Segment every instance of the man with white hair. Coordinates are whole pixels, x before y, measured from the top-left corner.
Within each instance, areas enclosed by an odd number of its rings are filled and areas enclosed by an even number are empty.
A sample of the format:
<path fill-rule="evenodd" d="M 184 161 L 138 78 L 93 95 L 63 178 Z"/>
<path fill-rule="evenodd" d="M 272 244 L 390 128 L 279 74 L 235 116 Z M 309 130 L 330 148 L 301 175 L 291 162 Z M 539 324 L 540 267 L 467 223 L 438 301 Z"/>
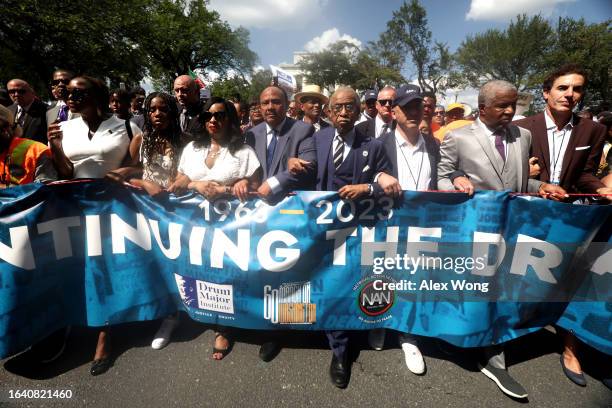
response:
<path fill-rule="evenodd" d="M 393 104 L 396 94 L 395 89 L 390 86 L 385 86 L 378 94 L 375 105 L 378 114 L 373 118 L 357 124 L 356 127 L 366 135 L 372 138 L 377 138 L 388 132 L 393 132 L 396 126 L 396 122 L 393 116 Z"/>

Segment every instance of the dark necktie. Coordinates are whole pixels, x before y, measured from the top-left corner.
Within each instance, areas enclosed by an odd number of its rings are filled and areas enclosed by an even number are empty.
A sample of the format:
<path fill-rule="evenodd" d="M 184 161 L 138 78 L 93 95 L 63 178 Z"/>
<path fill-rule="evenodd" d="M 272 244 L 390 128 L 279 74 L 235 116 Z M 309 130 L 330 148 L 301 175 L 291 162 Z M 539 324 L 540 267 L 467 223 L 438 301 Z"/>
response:
<path fill-rule="evenodd" d="M 506 160 L 505 149 L 504 147 L 503 140 L 504 133 L 505 133 L 503 129 L 499 129 L 494 132 L 495 138 L 495 146 L 497 150 L 505 163 Z"/>
<path fill-rule="evenodd" d="M 344 141 L 340 135 L 336 136 L 336 146 L 334 150 L 333 159 L 335 170 L 337 171 L 341 165 L 343 161 L 344 147 Z"/>
<path fill-rule="evenodd" d="M 58 117 L 58 121 L 61 122 L 68 120 L 68 106 L 66 105 L 62 105 L 59 112 Z"/>
<path fill-rule="evenodd" d="M 380 134 L 377 136 L 379 137 L 385 134 L 385 132 L 386 134 L 389 128 L 389 125 L 387 124 L 383 124 L 383 126 L 382 126 Z"/>
<path fill-rule="evenodd" d="M 268 176 L 270 172 L 273 159 L 275 150 L 277 143 L 277 133 L 275 129 L 273 129 L 272 132 L 272 137 L 270 142 L 267 148 L 266 164 L 267 168 L 266 166 Z"/>
<path fill-rule="evenodd" d="M 17 116 L 15 120 L 18 125 L 19 123 L 19 126 L 23 127 L 25 115 L 25 111 L 23 108 L 19 107 L 18 108 Z"/>

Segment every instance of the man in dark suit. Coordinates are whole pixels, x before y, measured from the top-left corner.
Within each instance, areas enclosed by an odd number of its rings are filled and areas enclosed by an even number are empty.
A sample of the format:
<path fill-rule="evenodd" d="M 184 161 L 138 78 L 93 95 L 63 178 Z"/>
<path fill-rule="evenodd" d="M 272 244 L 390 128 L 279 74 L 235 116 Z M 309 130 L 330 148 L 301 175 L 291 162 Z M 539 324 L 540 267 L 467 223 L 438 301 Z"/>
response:
<path fill-rule="evenodd" d="M 479 111 L 479 118 L 471 124 L 449 131 L 440 147 L 440 161 L 438 165 L 438 188 L 442 190 L 457 190 L 473 194 L 474 190 L 509 190 L 517 192 L 538 192 L 543 196 L 547 196 L 557 200 L 563 199 L 567 196 L 565 191 L 558 186 L 529 179 L 529 154 L 531 143 L 531 132 L 509 124 L 514 115 L 518 94 L 516 87 L 505 81 L 495 80 L 487 83 L 481 87 L 478 97 Z M 511 377 L 506 368 L 503 343 L 484 347 L 484 358 L 480 366 L 481 372 L 494 381 L 504 393 L 515 398 L 527 398 L 527 391 Z"/>
<path fill-rule="evenodd" d="M 317 189 L 325 191 L 338 191 L 341 198 L 354 200 L 358 198 L 383 194 L 383 189 L 374 179 L 382 172 L 389 172 L 389 164 L 381 142 L 375 139 L 368 137 L 355 128 L 354 124 L 359 116 L 359 98 L 356 92 L 350 88 L 343 87 L 336 90 L 330 100 L 331 119 L 334 126 L 323 129 L 314 135 L 318 166 L 317 175 Z M 333 354 L 329 372 L 332 383 L 339 388 L 345 388 L 348 384 L 350 376 L 350 363 L 348 355 L 348 347 L 349 339 L 348 332 L 343 330 L 325 331 Z"/>
<path fill-rule="evenodd" d="M 566 64 L 553 72 L 543 81 L 543 95 L 546 102 L 545 112 L 514 122 L 517 125 L 530 130 L 533 137 L 531 155 L 537 157 L 541 171 L 537 178 L 542 181 L 557 184 L 569 192 L 603 194 L 612 194 L 612 188 L 605 186 L 594 174 L 599 164 L 607 131 L 606 127 L 590 120 L 573 114 L 573 109 L 580 101 L 584 95 L 587 78 L 585 71 L 575 64 Z M 578 385 L 585 386 L 586 382 L 577 355 L 578 342 L 571 333 L 563 333 L 564 349 L 561 360 L 562 369 L 568 378 Z M 607 196 L 608 201 L 612 196 Z"/>
<path fill-rule="evenodd" d="M 269 201 L 277 201 L 293 190 L 310 190 L 314 188 L 314 176 L 316 169 L 316 156 L 312 137 L 314 130 L 312 125 L 286 117 L 288 99 L 284 90 L 275 86 L 270 86 L 263 91 L 260 96 L 260 108 L 265 121 L 248 130 L 245 136 L 246 142 L 254 148 L 263 170 L 263 182 L 258 190 L 259 196 Z M 299 171 L 290 172 L 288 167 L 290 158 L 294 158 Z"/>
<path fill-rule="evenodd" d="M 287 117 L 287 110 L 289 103 L 286 92 L 282 88 L 271 86 L 261 91 L 259 108 L 264 121 L 249 129 L 245 135 L 246 143 L 254 148 L 263 171 L 263 182 L 258 191 L 259 196 L 266 201 L 275 202 L 279 201 L 289 192 L 296 190 L 314 190 L 314 177 L 316 170 L 316 157 L 312 136 L 314 132 L 313 126 L 304 122 Z M 268 332 L 266 341 L 262 345 L 259 351 L 259 358 L 265 362 L 271 361 L 280 351 L 280 346 L 274 334 Z M 291 172 L 289 163 L 293 163 Z"/>
<path fill-rule="evenodd" d="M 378 94 L 376 102 L 377 115 L 373 119 L 369 119 L 356 125 L 360 132 L 371 138 L 377 138 L 388 132 L 394 132 L 397 123 L 393 117 L 393 102 L 396 96 L 395 88 L 386 85 Z"/>
<path fill-rule="evenodd" d="M 27 82 L 20 79 L 12 79 L 7 84 L 7 89 L 10 96 L 14 103 L 9 108 L 15 118 L 15 122 L 19 124 L 23 131 L 22 136 L 45 144 L 47 144 L 47 123 L 46 119 L 47 105 L 36 97 L 33 89 Z"/>
<path fill-rule="evenodd" d="M 70 112 L 66 103 L 68 95 L 67 87 L 70 81 L 74 78 L 74 74 L 68 70 L 59 69 L 54 71 L 51 82 L 51 91 L 55 101 L 51 104 L 46 113 L 47 126 L 56 121 L 62 122 L 80 116 L 76 113 Z"/>
<path fill-rule="evenodd" d="M 181 108 L 179 117 L 181 129 L 185 132 L 191 134 L 196 134 L 202 131 L 202 124 L 200 121 L 200 113 L 202 112 L 203 106 L 199 96 L 199 88 L 195 80 L 188 75 L 181 75 L 175 79 L 173 88 L 175 97 Z"/>

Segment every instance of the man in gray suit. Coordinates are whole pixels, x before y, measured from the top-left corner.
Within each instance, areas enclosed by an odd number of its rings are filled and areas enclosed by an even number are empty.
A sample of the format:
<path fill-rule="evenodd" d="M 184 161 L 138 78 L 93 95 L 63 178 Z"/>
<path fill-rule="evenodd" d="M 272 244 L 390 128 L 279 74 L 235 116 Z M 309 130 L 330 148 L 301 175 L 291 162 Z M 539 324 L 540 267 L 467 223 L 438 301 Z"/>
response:
<path fill-rule="evenodd" d="M 278 202 L 289 192 L 293 190 L 314 190 L 316 178 L 316 152 L 313 139 L 314 127 L 302 121 L 293 119 L 287 116 L 287 110 L 289 102 L 286 92 L 282 88 L 271 86 L 262 91 L 260 95 L 260 109 L 265 121 L 248 130 L 245 135 L 246 142 L 254 148 L 263 170 L 263 182 L 258 191 L 259 196 L 266 201 Z M 262 361 L 269 362 L 279 353 L 280 347 L 273 334 L 269 334 L 267 341 L 262 344 L 258 355 Z"/>
<path fill-rule="evenodd" d="M 248 130 L 245 136 L 246 142 L 254 148 L 263 170 L 263 182 L 258 191 L 260 197 L 269 201 L 276 201 L 283 198 L 285 194 L 293 190 L 314 190 L 314 186 L 316 170 L 316 153 L 312 136 L 314 132 L 313 126 L 304 122 L 295 120 L 286 116 L 288 99 L 284 90 L 275 86 L 271 86 L 263 90 L 260 96 L 261 111 L 264 117 L 264 122 Z M 295 166 L 294 171 L 289 171 L 289 158 L 293 161 Z"/>
<path fill-rule="evenodd" d="M 531 143 L 531 134 L 528 130 L 509 124 L 514 115 L 518 95 L 517 90 L 513 85 L 505 81 L 494 80 L 487 83 L 480 89 L 478 100 L 480 116 L 475 122 L 451 131 L 445 137 L 440 148 L 440 161 L 438 165 L 438 189 L 443 190 L 457 190 L 473 194 L 474 190 L 510 190 L 516 192 L 538 192 L 541 196 L 559 200 L 568 196 L 561 187 L 529 178 L 529 154 Z M 523 387 L 510 376 L 506 370 L 503 345 L 485 347 L 486 362 L 481 365 L 481 371 L 496 383 L 503 392 L 515 398 L 527 398 L 527 393 Z"/>

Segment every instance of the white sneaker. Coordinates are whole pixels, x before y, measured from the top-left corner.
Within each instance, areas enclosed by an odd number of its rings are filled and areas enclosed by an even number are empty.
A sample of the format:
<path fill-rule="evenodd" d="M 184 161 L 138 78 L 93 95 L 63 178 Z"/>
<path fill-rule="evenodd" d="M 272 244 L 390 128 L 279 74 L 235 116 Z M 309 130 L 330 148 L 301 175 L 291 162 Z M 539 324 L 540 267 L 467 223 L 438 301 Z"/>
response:
<path fill-rule="evenodd" d="M 162 349 L 169 343 L 171 335 L 174 330 L 178 324 L 178 319 L 175 315 L 169 316 L 164 319 L 151 344 L 151 347 L 156 350 Z"/>
<path fill-rule="evenodd" d="M 409 343 L 402 343 L 401 346 L 405 356 L 405 361 L 408 368 L 411 372 L 417 375 L 422 375 L 425 371 L 425 365 L 424 360 L 420 351 L 417 346 Z"/>

